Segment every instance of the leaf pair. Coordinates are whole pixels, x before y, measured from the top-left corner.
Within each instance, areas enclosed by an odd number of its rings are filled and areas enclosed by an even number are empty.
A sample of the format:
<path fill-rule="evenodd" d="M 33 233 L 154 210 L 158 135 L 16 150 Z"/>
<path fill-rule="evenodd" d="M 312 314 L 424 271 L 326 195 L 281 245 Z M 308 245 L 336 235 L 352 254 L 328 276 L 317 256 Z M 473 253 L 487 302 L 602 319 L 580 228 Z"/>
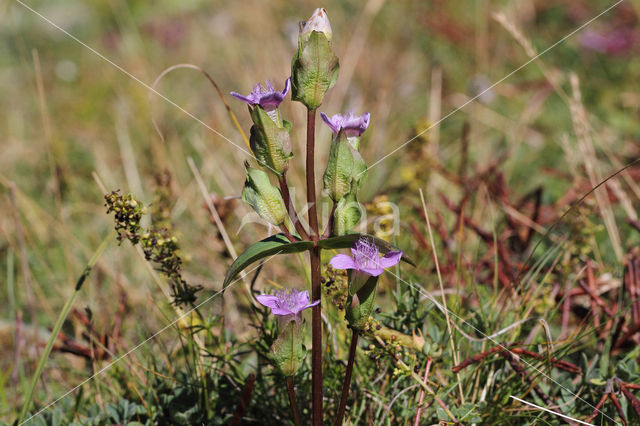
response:
<path fill-rule="evenodd" d="M 313 242 L 309 241 L 303 241 L 291 242 L 282 234 L 276 234 L 258 242 L 252 245 L 240 255 L 236 259 L 228 270 L 223 283 L 223 289 L 227 287 L 234 278 L 242 271 L 250 265 L 262 259 L 280 254 L 287 254 L 298 253 L 310 250 L 313 246 Z M 318 246 L 323 249 L 342 249 L 351 247 L 354 242 L 365 236 L 373 242 L 383 254 L 392 251 L 398 250 L 396 247 L 383 240 L 370 235 L 355 233 L 321 240 L 317 242 Z M 408 256 L 403 255 L 402 260 L 414 266 L 416 265 Z"/>

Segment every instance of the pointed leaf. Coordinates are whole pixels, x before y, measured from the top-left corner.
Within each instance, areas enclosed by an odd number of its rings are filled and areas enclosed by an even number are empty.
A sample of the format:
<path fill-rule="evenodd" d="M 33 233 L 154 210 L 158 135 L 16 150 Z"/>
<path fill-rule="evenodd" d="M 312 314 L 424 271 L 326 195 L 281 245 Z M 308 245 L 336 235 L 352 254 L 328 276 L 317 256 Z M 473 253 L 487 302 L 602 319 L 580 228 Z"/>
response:
<path fill-rule="evenodd" d="M 292 243 L 282 234 L 277 234 L 251 245 L 248 249 L 238 256 L 229 269 L 225 277 L 223 285 L 223 289 L 243 270 L 248 266 L 255 262 L 264 258 L 278 254 L 286 254 L 303 252 L 310 249 L 313 245 L 311 241 L 300 241 Z"/>

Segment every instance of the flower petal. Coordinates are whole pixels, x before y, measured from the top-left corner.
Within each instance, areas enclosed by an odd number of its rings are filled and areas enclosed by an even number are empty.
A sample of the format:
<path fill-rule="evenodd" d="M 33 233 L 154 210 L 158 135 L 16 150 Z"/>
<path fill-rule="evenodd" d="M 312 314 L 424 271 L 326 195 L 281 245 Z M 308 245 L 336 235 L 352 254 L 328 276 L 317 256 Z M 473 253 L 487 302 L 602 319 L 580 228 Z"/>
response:
<path fill-rule="evenodd" d="M 320 114 L 323 121 L 328 125 L 332 132 L 337 134 L 340 130 L 340 126 L 336 126 L 328 116 L 323 112 L 320 113 Z"/>
<path fill-rule="evenodd" d="M 257 103 L 252 98 L 244 96 L 236 92 L 230 92 L 231 96 L 232 96 L 241 101 L 245 102 L 250 105 L 254 105 Z"/>
<path fill-rule="evenodd" d="M 256 300 L 257 299 L 259 303 L 272 309 L 277 308 L 279 298 L 274 295 L 263 294 L 256 296 Z"/>
<path fill-rule="evenodd" d="M 369 275 L 373 276 L 377 276 L 381 275 L 384 271 L 385 270 L 381 267 L 377 268 L 366 267 L 359 270 Z"/>
<path fill-rule="evenodd" d="M 363 132 L 368 128 L 370 120 L 370 113 L 366 112 L 361 118 L 361 125 L 363 130 L 362 130 Z"/>
<path fill-rule="evenodd" d="M 283 98 L 287 95 L 290 89 L 291 83 L 291 79 L 289 76 L 285 82 L 285 87 L 281 94 L 282 94 Z"/>
<path fill-rule="evenodd" d="M 293 312 L 291 309 L 279 307 L 277 308 L 272 308 L 272 313 L 275 315 L 282 316 L 291 315 L 295 315 L 296 313 L 297 312 Z"/>
<path fill-rule="evenodd" d="M 305 306 L 302 310 L 318 305 L 320 302 L 320 300 L 316 300 L 316 301 L 309 303 Z"/>
<path fill-rule="evenodd" d="M 398 264 L 402 256 L 402 251 L 390 251 L 381 258 L 380 257 L 379 263 L 382 268 L 388 268 L 397 264 Z"/>
<path fill-rule="evenodd" d="M 330 260 L 330 265 L 335 269 L 357 269 L 357 266 L 354 260 L 349 256 L 345 254 L 339 254 L 335 256 Z"/>

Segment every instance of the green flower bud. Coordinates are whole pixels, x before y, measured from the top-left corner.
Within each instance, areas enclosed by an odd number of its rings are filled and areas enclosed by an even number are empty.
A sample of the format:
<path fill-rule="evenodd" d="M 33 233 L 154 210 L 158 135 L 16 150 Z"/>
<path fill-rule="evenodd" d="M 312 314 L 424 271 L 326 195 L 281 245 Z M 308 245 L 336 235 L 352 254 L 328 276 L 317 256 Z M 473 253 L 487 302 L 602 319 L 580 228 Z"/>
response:
<path fill-rule="evenodd" d="M 338 202 L 334 213 L 333 232 L 336 236 L 344 235 L 351 231 L 360 221 L 362 216 L 362 211 L 358 202 L 355 192 L 350 192 Z"/>
<path fill-rule="evenodd" d="M 272 185 L 267 174 L 262 170 L 250 168 L 245 162 L 246 172 L 246 179 L 244 188 L 242 194 L 242 200 L 251 205 L 258 215 L 273 225 L 278 226 L 283 223 L 287 214 L 284 203 L 279 189 Z"/>
<path fill-rule="evenodd" d="M 276 174 L 280 176 L 288 169 L 288 161 L 293 155 L 291 151 L 291 145 L 289 132 L 291 128 L 291 124 L 285 120 L 281 120 L 277 109 L 267 112 L 260 106 L 256 106 L 250 109 L 252 119 L 254 123 L 250 131 L 250 142 L 251 148 L 256 159 L 260 165 L 267 168 Z"/>
<path fill-rule="evenodd" d="M 311 17 L 300 29 L 298 51 L 292 62 L 292 99 L 301 102 L 310 109 L 315 109 L 319 107 L 327 90 L 334 86 L 337 80 L 339 65 L 338 60 L 331 48 L 332 31 L 325 9 L 320 8 L 315 10 Z"/>
<path fill-rule="evenodd" d="M 333 139 L 330 149 L 328 164 L 323 177 L 324 188 L 329 196 L 334 202 L 338 202 L 344 197 L 351 192 L 357 192 L 366 177 L 367 167 L 362 157 L 349 141 L 344 131 L 340 131 Z"/>
<path fill-rule="evenodd" d="M 301 327 L 298 321 L 290 320 L 281 329 L 279 336 L 273 344 L 270 350 L 270 355 L 273 362 L 283 375 L 288 376 L 293 376 L 302 365 L 306 352 L 302 344 Z"/>

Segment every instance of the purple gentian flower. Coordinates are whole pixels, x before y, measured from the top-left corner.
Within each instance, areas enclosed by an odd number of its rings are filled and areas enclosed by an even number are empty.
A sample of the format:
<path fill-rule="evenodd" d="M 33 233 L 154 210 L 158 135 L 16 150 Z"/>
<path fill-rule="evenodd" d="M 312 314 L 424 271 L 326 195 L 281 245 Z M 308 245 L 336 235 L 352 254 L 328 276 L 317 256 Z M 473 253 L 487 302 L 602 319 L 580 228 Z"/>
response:
<path fill-rule="evenodd" d="M 320 113 L 323 120 L 330 128 L 334 134 L 338 134 L 341 129 L 344 130 L 347 137 L 359 137 L 367 129 L 370 119 L 370 113 L 366 113 L 359 117 L 352 112 L 348 112 L 343 115 L 339 114 L 334 115 L 330 118 L 323 112 Z"/>
<path fill-rule="evenodd" d="M 305 309 L 315 306 L 320 303 L 320 300 L 310 303 L 308 291 L 299 291 L 296 289 L 287 289 L 276 292 L 275 295 L 263 294 L 256 297 L 258 301 L 263 305 L 271 308 L 273 314 L 279 316 L 299 317 L 301 312 Z"/>
<path fill-rule="evenodd" d="M 632 47 L 636 39 L 635 34 L 630 28 L 619 28 L 605 33 L 601 33 L 591 30 L 587 30 L 579 36 L 579 43 L 584 47 L 605 54 L 623 54 L 628 52 Z"/>
<path fill-rule="evenodd" d="M 252 106 L 259 105 L 267 112 L 275 110 L 284 99 L 290 89 L 290 78 L 288 78 L 285 83 L 285 87 L 283 91 L 279 92 L 274 89 L 270 81 L 266 81 L 265 85 L 256 84 L 252 92 L 248 95 L 244 96 L 236 92 L 231 92 L 230 94 L 237 99 L 247 103 Z"/>
<path fill-rule="evenodd" d="M 333 257 L 330 261 L 331 266 L 335 269 L 351 269 L 372 276 L 378 276 L 382 274 L 384 269 L 395 265 L 399 262 L 402 256 L 402 251 L 391 251 L 381 257 L 377 246 L 367 238 L 363 237 L 356 241 L 351 249 L 353 257 L 343 254 L 339 254 Z"/>

